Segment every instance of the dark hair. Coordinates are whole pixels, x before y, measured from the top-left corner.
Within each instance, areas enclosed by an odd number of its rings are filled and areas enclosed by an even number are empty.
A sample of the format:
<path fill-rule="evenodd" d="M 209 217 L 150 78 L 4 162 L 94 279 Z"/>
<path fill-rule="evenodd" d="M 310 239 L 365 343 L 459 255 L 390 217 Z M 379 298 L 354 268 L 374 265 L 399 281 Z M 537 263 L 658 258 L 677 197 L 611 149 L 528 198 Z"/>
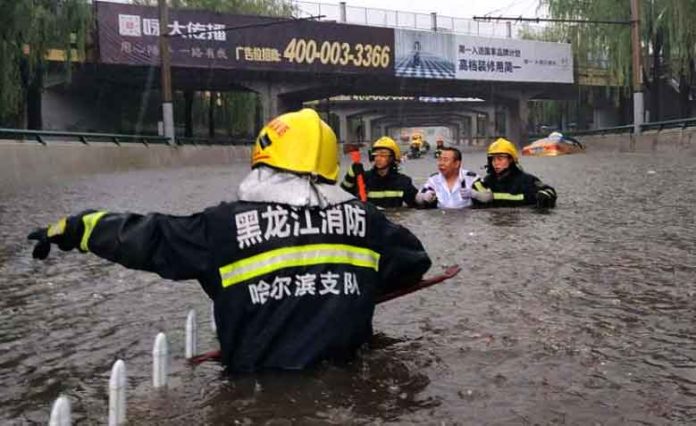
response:
<path fill-rule="evenodd" d="M 441 152 L 448 151 L 450 151 L 454 153 L 455 154 L 453 154 L 456 161 L 461 161 L 462 159 L 462 155 L 460 150 L 456 148 L 452 147 L 444 147 L 440 149 Z"/>

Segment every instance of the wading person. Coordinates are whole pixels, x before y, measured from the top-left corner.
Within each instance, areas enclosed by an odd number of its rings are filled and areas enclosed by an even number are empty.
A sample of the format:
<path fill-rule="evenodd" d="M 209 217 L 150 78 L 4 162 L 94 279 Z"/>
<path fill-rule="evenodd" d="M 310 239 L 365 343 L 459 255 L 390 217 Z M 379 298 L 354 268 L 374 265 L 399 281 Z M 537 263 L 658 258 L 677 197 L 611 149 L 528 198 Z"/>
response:
<path fill-rule="evenodd" d="M 36 241 L 33 257 L 46 259 L 53 243 L 63 250 L 79 249 L 133 269 L 154 272 L 165 278 L 176 280 L 197 279 L 213 301 L 222 362 L 234 373 L 268 369 L 302 369 L 323 360 L 342 360 L 348 358 L 371 337 L 375 299 L 382 294 L 415 284 L 432 263 L 419 240 L 406 229 L 391 222 L 373 206 L 361 203 L 334 184 L 339 173 L 336 135 L 311 108 L 278 116 L 262 129 L 253 147 L 251 163 L 252 170 L 239 186 L 239 202 L 226 202 L 189 216 L 173 216 L 156 213 L 144 215 L 101 211 L 88 211 L 62 219 L 47 228 L 36 229 L 28 238 Z"/>
<path fill-rule="evenodd" d="M 385 208 L 394 207 L 401 207 L 404 203 L 410 207 L 416 207 L 415 197 L 418 191 L 413 184 L 411 178 L 399 172 L 398 167 L 401 156 L 400 149 L 394 140 L 386 136 L 379 139 L 373 144 L 370 155 L 374 164 L 371 170 L 365 172 L 361 163 L 353 163 L 348 170 L 341 183 L 341 187 L 352 194 L 357 194 L 356 176 L 363 173 L 367 196 L 367 201 L 379 207 Z"/>
<path fill-rule="evenodd" d="M 443 147 L 437 160 L 438 172 L 432 174 L 415 197 L 418 204 L 425 207 L 451 209 L 470 207 L 472 203 L 472 197 L 475 195 L 472 190 L 473 184 L 479 180 L 479 176 L 474 172 L 469 171 L 461 167 L 462 158 L 461 153 L 458 149 L 451 147 Z"/>
<path fill-rule="evenodd" d="M 510 207 L 526 205 L 534 205 L 540 208 L 551 208 L 555 207 L 557 196 L 554 188 L 545 184 L 535 176 L 524 172 L 519 164 L 519 154 L 513 143 L 503 138 L 499 138 L 490 145 L 487 152 L 487 174 L 480 183 L 475 185 L 472 194 L 477 206 L 496 207 Z"/>

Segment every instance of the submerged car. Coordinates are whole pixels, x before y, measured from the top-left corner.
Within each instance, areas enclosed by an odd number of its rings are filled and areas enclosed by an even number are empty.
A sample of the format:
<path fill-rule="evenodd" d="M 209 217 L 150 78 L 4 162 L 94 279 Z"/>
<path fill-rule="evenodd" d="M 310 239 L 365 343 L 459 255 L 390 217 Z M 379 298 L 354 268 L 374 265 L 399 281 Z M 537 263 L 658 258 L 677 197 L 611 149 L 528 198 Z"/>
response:
<path fill-rule="evenodd" d="M 584 151 L 584 146 L 577 140 L 571 137 L 566 136 L 559 132 L 553 132 L 546 137 L 547 138 L 540 139 L 522 148 L 522 155 L 533 156 L 554 156 L 577 153 Z"/>

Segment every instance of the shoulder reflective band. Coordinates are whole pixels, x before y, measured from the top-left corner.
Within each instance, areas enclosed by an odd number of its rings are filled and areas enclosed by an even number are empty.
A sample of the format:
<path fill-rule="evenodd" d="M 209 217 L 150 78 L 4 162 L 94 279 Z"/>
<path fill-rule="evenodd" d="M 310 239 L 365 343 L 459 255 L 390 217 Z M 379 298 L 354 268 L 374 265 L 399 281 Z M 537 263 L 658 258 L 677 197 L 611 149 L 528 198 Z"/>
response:
<path fill-rule="evenodd" d="M 84 225 L 84 230 L 81 241 L 80 245 L 80 249 L 85 252 L 89 251 L 88 247 L 88 243 L 90 236 L 101 217 L 107 213 L 106 211 L 101 211 L 82 216 L 82 220 Z"/>
<path fill-rule="evenodd" d="M 378 253 L 368 249 L 349 245 L 337 244 L 313 244 L 301 246 L 282 248 L 265 252 L 224 266 L 219 269 L 223 287 L 227 287 L 241 282 L 285 268 L 310 266 L 321 264 L 343 264 L 373 269 L 377 272 L 380 258 Z"/>
<path fill-rule="evenodd" d="M 369 191 L 367 195 L 369 199 L 370 198 L 399 198 L 403 197 L 403 195 L 404 191 Z"/>
<path fill-rule="evenodd" d="M 516 201 L 523 201 L 524 199 L 524 194 L 519 194 L 499 193 L 493 193 L 494 199 L 495 200 Z"/>

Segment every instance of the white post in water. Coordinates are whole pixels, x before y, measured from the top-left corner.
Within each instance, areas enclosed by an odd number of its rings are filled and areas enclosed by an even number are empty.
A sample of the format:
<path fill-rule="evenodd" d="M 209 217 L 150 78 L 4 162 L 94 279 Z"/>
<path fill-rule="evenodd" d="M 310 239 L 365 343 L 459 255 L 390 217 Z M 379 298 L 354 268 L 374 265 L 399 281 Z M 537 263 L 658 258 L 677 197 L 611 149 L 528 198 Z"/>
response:
<path fill-rule="evenodd" d="M 215 319 L 214 302 L 211 302 L 210 307 L 210 311 L 211 329 L 214 335 L 215 333 L 216 335 L 216 323 Z"/>
<path fill-rule="evenodd" d="M 190 359 L 194 357 L 197 353 L 197 318 L 196 311 L 192 309 L 188 313 L 186 323 L 186 332 L 185 355 L 186 359 Z"/>
<path fill-rule="evenodd" d="M 108 426 L 117 426 L 125 423 L 126 419 L 126 370 L 124 361 L 119 359 L 113 365 L 109 382 L 109 413 Z"/>
<path fill-rule="evenodd" d="M 166 386 L 167 382 L 167 369 L 168 351 L 166 335 L 164 333 L 160 332 L 156 337 L 152 353 L 153 355 L 153 387 L 158 388 Z"/>
<path fill-rule="evenodd" d="M 49 426 L 71 426 L 71 412 L 69 399 L 65 396 L 61 394 L 55 401 L 52 407 L 51 413 L 50 415 Z"/>

